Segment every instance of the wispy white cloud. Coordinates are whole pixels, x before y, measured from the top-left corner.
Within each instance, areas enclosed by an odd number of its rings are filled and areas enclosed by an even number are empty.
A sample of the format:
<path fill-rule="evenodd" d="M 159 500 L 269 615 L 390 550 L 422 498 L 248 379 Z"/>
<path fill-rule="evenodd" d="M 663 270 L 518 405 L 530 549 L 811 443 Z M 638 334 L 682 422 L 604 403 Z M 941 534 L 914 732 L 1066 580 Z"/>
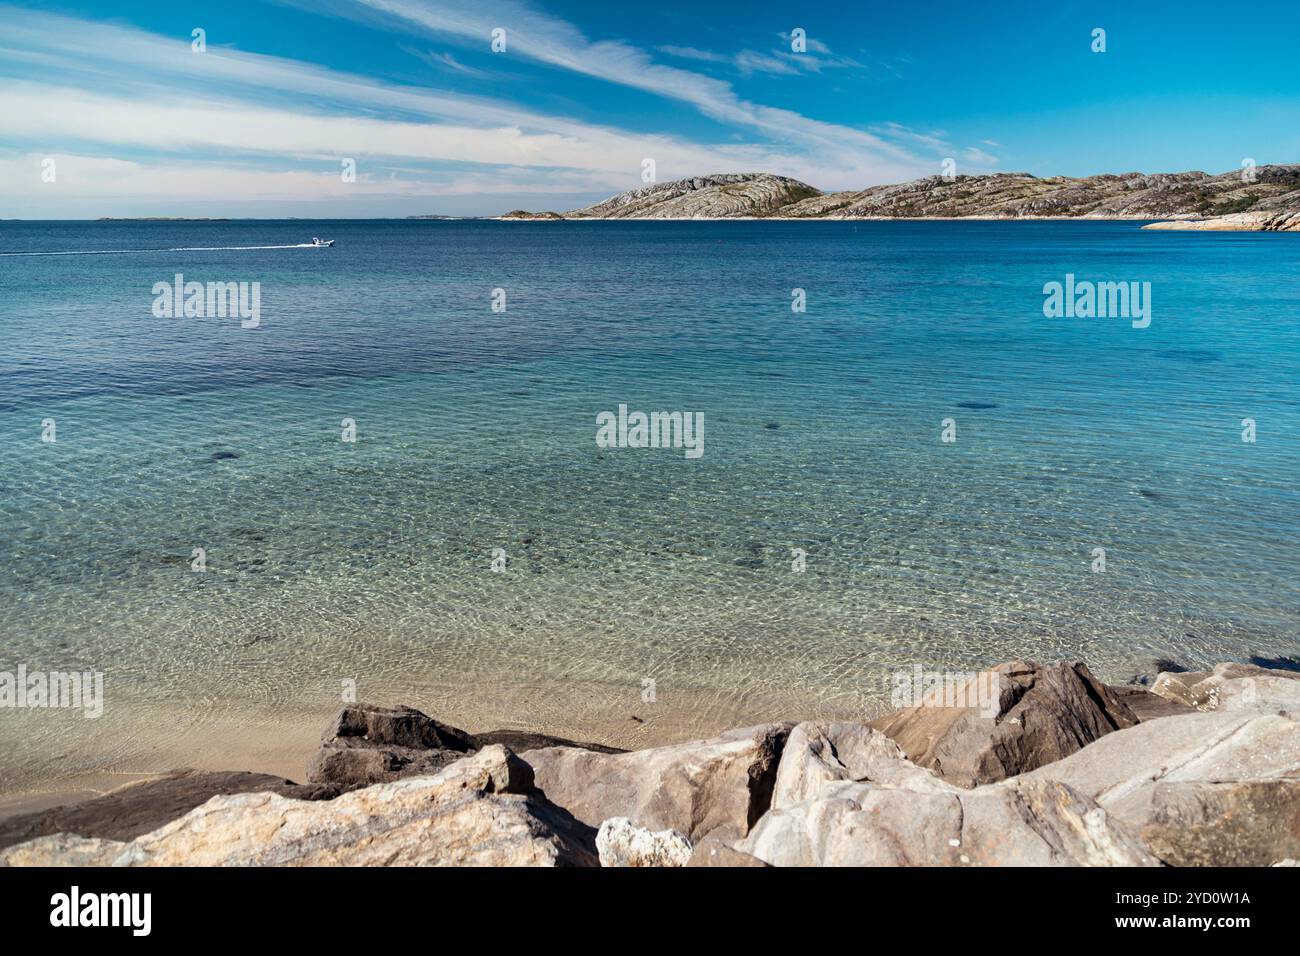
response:
<path fill-rule="evenodd" d="M 656 48 L 659 52 L 682 59 L 719 63 L 731 63 L 732 57 L 723 54 L 691 47 L 671 45 L 663 45 Z"/>
<path fill-rule="evenodd" d="M 483 71 L 461 63 L 449 52 L 437 52 L 422 50 L 403 44 L 400 48 L 411 55 L 431 66 L 436 68 L 449 69 L 455 72 L 474 77 L 483 77 L 488 75 Z"/>
<path fill-rule="evenodd" d="M 977 147 L 970 146 L 963 148 L 962 153 L 963 157 L 969 162 L 980 168 L 989 168 L 998 165 L 998 158 L 990 153 Z"/>
<path fill-rule="evenodd" d="M 359 198 L 418 198 L 498 192 L 502 184 L 495 172 L 441 171 L 418 168 L 388 168 L 359 172 L 355 182 L 344 183 L 336 165 L 328 170 L 299 168 L 265 169 L 234 165 L 222 166 L 174 161 L 138 161 L 75 153 L 29 154 L 0 156 L 0 198 L 10 201 L 29 198 L 41 192 L 64 200 L 111 199 L 139 196 L 161 199 L 195 198 L 217 202 L 233 199 L 271 201 L 353 200 Z M 531 166 L 505 167 L 513 190 L 534 194 L 572 195 L 590 191 L 591 177 L 582 171 L 542 172 Z M 45 160 L 53 160 L 57 176 L 53 182 L 41 181 Z"/>
<path fill-rule="evenodd" d="M 668 45 L 656 47 L 657 51 L 679 59 L 729 65 L 742 75 L 747 76 L 757 73 L 780 75 L 795 75 L 819 73 L 826 67 L 838 68 L 861 67 L 860 63 L 849 58 L 831 56 L 828 46 L 809 38 L 807 51 L 796 53 L 789 49 L 778 48 L 765 53 L 746 48 L 734 54 L 728 54 L 691 47 Z"/>
<path fill-rule="evenodd" d="M 5 169 L 30 169 L 29 157 L 53 152 L 78 159 L 61 175 L 59 195 L 120 195 L 170 195 L 219 188 L 233 197 L 340 197 L 363 195 L 437 195 L 447 191 L 554 193 L 611 192 L 640 185 L 641 161 L 654 157 L 661 179 L 718 171 L 770 171 L 790 175 L 827 189 L 851 188 L 928 172 L 938 140 L 891 124 L 863 131 L 743 100 L 726 82 L 653 62 L 647 53 L 617 41 L 588 41 L 576 28 L 511 1 L 488 18 L 472 5 L 455 0 L 437 7 L 408 0 L 365 0 L 420 32 L 487 41 L 498 20 L 507 26 L 510 50 L 541 63 L 688 102 L 728 127 L 725 143 L 698 143 L 679 136 L 601 125 L 540 111 L 506 100 L 389 83 L 304 62 L 209 44 L 206 54 L 192 53 L 188 37 L 164 37 L 133 28 L 26 10 L 20 18 L 0 4 L 0 141 L 8 145 Z M 475 71 L 449 53 L 407 49 L 442 71 Z M 337 162 L 345 156 L 361 160 L 359 181 L 340 191 Z M 712 55 L 681 46 L 671 54 L 703 61 Z M 30 189 L 35 179 L 19 175 L 15 189 Z"/>
<path fill-rule="evenodd" d="M 742 50 L 734 59 L 737 68 L 742 73 L 747 75 L 756 72 L 782 75 L 798 75 L 801 71 L 793 54 L 789 57 L 763 54 L 750 50 Z"/>
<path fill-rule="evenodd" d="M 936 155 L 950 154 L 954 148 L 948 140 L 946 132 L 942 130 L 917 130 L 892 121 L 873 126 L 872 129 L 880 134 L 910 145 Z"/>
<path fill-rule="evenodd" d="M 587 182 L 615 191 L 638 185 L 642 160 L 649 155 L 667 175 L 684 176 L 700 170 L 759 169 L 802 166 L 804 159 L 763 146 L 735 145 L 702 147 L 661 136 L 638 136 L 592 128 L 579 135 L 526 131 L 517 126 L 478 127 L 318 113 L 304 109 L 280 109 L 233 101 L 197 101 L 183 97 L 139 99 L 133 96 L 90 93 L 82 90 L 0 80 L 0 96 L 8 107 L 0 116 L 0 137 L 8 141 L 45 142 L 53 144 L 92 143 L 139 151 L 206 156 L 211 160 L 261 156 L 263 160 L 294 158 L 313 161 L 315 168 L 337 170 L 342 157 L 509 167 L 495 172 L 497 190 L 508 190 L 517 178 L 517 166 L 587 173 Z"/>
<path fill-rule="evenodd" d="M 886 169 L 916 163 L 916 158 L 899 146 L 869 132 L 807 117 L 791 110 L 766 106 L 742 99 L 728 82 L 678 67 L 657 63 L 646 51 L 619 40 L 590 40 L 575 26 L 515 0 L 502 0 L 489 9 L 476 0 L 354 0 L 355 5 L 385 14 L 438 36 L 456 36 L 488 46 L 494 29 L 506 30 L 507 53 L 691 104 L 708 118 L 758 131 L 773 139 L 801 142 L 806 147 L 857 153 L 860 168 Z"/>

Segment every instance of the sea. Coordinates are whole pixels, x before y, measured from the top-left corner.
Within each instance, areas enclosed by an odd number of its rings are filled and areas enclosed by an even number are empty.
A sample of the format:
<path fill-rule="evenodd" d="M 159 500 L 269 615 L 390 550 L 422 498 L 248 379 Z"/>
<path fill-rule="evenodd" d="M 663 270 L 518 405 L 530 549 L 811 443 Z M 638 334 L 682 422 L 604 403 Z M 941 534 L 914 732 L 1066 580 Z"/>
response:
<path fill-rule="evenodd" d="M 516 726 L 624 746 L 702 736 L 746 722 L 817 716 L 857 719 L 888 710 L 901 673 L 962 673 L 1011 659 L 1081 660 L 1108 682 L 1233 660 L 1300 665 L 1300 234 L 1144 232 L 1138 222 L 619 222 L 233 220 L 204 222 L 0 222 L 0 671 L 101 673 L 102 714 L 55 706 L 0 707 L 0 791 L 21 792 L 96 773 L 124 778 L 174 765 L 292 768 L 342 701 L 406 704 L 471 730 Z M 1051 284 L 1135 292 L 1146 315 L 1046 314 Z M 682 413 L 654 420 L 670 440 L 677 421 L 702 423 L 696 446 L 640 447 L 634 428 L 599 443 L 600 424 L 639 413 Z M 201 296 L 177 315 L 177 283 L 240 283 L 257 315 L 222 315 Z"/>

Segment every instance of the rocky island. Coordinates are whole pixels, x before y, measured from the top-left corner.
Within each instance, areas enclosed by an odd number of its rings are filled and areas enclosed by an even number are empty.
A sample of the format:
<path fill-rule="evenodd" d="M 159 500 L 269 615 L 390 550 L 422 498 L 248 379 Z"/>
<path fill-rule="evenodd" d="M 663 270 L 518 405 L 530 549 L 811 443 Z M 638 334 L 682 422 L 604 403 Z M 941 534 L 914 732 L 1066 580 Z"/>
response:
<path fill-rule="evenodd" d="M 862 190 L 825 193 L 796 179 L 764 173 L 739 173 L 702 176 L 651 185 L 625 192 L 591 206 L 563 213 L 514 211 L 500 218 L 509 220 L 680 219 L 882 220 L 887 219 L 1023 219 L 1056 218 L 1162 220 L 1144 228 L 1234 231 L 1300 231 L 1300 164 L 1272 165 L 1214 175 L 1201 172 L 1101 175 L 1083 178 L 1037 177 L 1027 173 L 933 176 L 899 184 L 874 186 Z"/>
<path fill-rule="evenodd" d="M 517 731 L 472 735 L 408 707 L 347 704 L 327 728 L 304 785 L 259 774 L 180 771 L 90 801 L 0 821 L 0 866 L 337 865 L 717 866 L 1293 866 L 1300 850 L 1300 669 L 1227 663 L 1202 672 L 1164 672 L 1145 684 L 1105 685 L 1080 661 L 1049 664 L 1013 660 L 972 679 L 997 694 L 992 707 L 949 706 L 950 698 L 933 697 L 869 722 L 780 721 L 726 732 L 712 738 L 631 752 Z"/>

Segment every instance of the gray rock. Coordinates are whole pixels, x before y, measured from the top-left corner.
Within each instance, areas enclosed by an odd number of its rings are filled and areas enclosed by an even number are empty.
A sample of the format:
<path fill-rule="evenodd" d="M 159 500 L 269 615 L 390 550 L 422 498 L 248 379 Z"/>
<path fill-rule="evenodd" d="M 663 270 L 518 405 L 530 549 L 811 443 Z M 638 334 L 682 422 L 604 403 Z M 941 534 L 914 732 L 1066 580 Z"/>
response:
<path fill-rule="evenodd" d="M 67 833 L 58 833 L 40 837 L 0 852 L 0 867 L 101 867 L 111 865 L 126 847 L 125 842 L 83 837 Z"/>
<path fill-rule="evenodd" d="M 1151 852 L 1170 866 L 1267 866 L 1281 854 L 1300 855 L 1300 779 L 1254 781 L 1156 784 L 1152 797 L 1150 821 L 1140 830 L 1140 837 Z"/>
<path fill-rule="evenodd" d="M 1153 695 L 1174 703 L 1193 711 L 1200 709 L 1190 691 L 1191 687 L 1210 676 L 1211 671 L 1182 671 L 1178 672 L 1161 672 L 1150 685 L 1150 691 Z"/>
<path fill-rule="evenodd" d="M 308 781 L 315 783 L 329 783 L 345 790 L 395 780 L 401 777 L 432 773 L 475 750 L 469 734 L 431 718 L 419 711 L 406 706 L 388 707 L 360 703 L 342 707 L 324 733 L 321 746 L 308 767 Z"/>
<path fill-rule="evenodd" d="M 1111 734 L 1071 756 L 1028 774 L 1029 779 L 1059 780 L 1094 799 L 1141 838 L 1161 859 L 1182 864 L 1262 865 L 1295 851 L 1298 836 L 1297 789 L 1300 785 L 1300 725 L 1291 717 L 1242 711 L 1214 711 L 1159 719 Z"/>
<path fill-rule="evenodd" d="M 549 799 L 592 827 L 612 817 L 625 817 L 635 825 L 652 830 L 676 829 L 694 843 L 718 827 L 742 837 L 770 805 L 780 755 L 791 728 L 791 724 L 769 724 L 731 731 L 712 739 L 621 754 L 603 754 L 567 747 L 547 748 L 527 751 L 520 756 L 534 769 L 536 785 Z"/>
<path fill-rule="evenodd" d="M 594 832 L 540 797 L 533 789 L 531 769 L 502 746 L 492 746 L 453 763 L 435 775 L 406 779 L 356 790 L 329 802 L 303 802 L 264 792 L 216 797 L 172 823 L 118 847 L 104 847 L 103 841 L 67 840 L 57 844 L 50 838 L 14 847 L 0 855 L 0 865 L 68 865 L 92 860 L 116 866 L 390 866 L 394 865 L 523 866 L 595 865 Z"/>
<path fill-rule="evenodd" d="M 692 855 L 692 844 L 680 833 L 674 830 L 652 831 L 634 825 L 625 818 L 611 818 L 602 824 L 597 834 L 596 843 L 601 867 L 681 867 L 687 865 Z"/>
<path fill-rule="evenodd" d="M 157 778 L 139 782 L 86 801 L 15 816 L 0 820 L 0 848 L 59 832 L 118 841 L 129 840 L 175 819 L 217 795 L 251 792 L 270 792 L 301 800 L 331 799 L 339 794 L 339 787 L 327 784 L 301 784 L 268 774 L 241 772 L 214 772 L 187 769 L 173 771 Z"/>
<path fill-rule="evenodd" d="M 919 791 L 950 791 L 952 787 L 927 770 L 912 764 L 893 740 L 865 724 L 841 722 L 803 722 L 793 728 L 781 756 L 771 805 L 778 810 L 819 796 L 828 784 L 843 781 L 867 781 Z"/>
<path fill-rule="evenodd" d="M 1016 780 L 969 790 L 916 791 L 855 782 L 830 783 L 817 798 L 768 813 L 736 848 L 776 866 L 1154 866 L 1159 864 L 1138 841 L 1093 801 L 1063 785 L 1049 781 Z"/>
<path fill-rule="evenodd" d="M 308 780 L 344 791 L 413 776 L 435 773 L 448 764 L 487 746 L 501 744 L 516 752 L 526 749 L 561 745 L 612 753 L 622 752 L 596 744 L 581 743 L 548 735 L 512 730 L 501 730 L 472 734 L 434 719 L 416 709 L 404 706 L 388 707 L 364 703 L 343 706 L 323 733 L 321 746 L 308 766 Z"/>
<path fill-rule="evenodd" d="M 1057 761 L 1111 732 L 1139 723 L 1135 714 L 1079 661 L 1044 666 L 1033 661 L 1004 663 L 992 669 L 999 690 L 996 706 L 941 706 L 945 699 L 931 694 L 921 704 L 872 721 L 870 725 L 896 741 L 914 764 L 931 769 L 947 782 L 966 787 L 999 781 Z M 956 700 L 977 701 L 988 678 L 974 678 Z"/>
<path fill-rule="evenodd" d="M 1150 691 L 1155 695 L 1196 710 L 1247 710 L 1259 712 L 1300 712 L 1300 673 L 1239 663 L 1220 663 L 1210 671 L 1159 674 Z"/>
<path fill-rule="evenodd" d="M 715 831 L 697 844 L 694 848 L 687 866 L 694 868 L 746 868 L 755 867 L 759 868 L 770 867 L 770 864 L 736 848 L 733 844 L 725 840 Z"/>
<path fill-rule="evenodd" d="M 1280 200 L 1261 202 L 1259 209 L 1204 218 L 1180 219 L 1144 225 L 1143 229 L 1211 231 L 1221 232 L 1230 231 L 1300 231 L 1300 209 L 1286 207 L 1281 205 L 1289 200 L 1283 196 Z"/>
<path fill-rule="evenodd" d="M 501 744 L 517 754 L 527 750 L 561 746 L 572 747 L 602 753 L 625 753 L 625 750 L 591 742 L 580 742 L 552 735 L 527 731 L 505 729 L 472 734 L 470 738 L 475 748 L 479 749 L 494 744 Z"/>

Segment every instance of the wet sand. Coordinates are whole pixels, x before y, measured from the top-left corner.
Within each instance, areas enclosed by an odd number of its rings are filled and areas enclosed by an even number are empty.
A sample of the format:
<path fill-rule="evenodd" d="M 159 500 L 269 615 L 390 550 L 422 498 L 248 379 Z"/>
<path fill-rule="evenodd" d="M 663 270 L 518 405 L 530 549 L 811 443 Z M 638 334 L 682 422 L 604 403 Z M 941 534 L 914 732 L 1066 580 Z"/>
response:
<path fill-rule="evenodd" d="M 104 716 L 88 721 L 75 712 L 31 711 L 0 724 L 0 818 L 87 799 L 181 768 L 261 772 L 304 782 L 308 764 L 332 715 L 343 704 L 341 700 L 293 708 L 230 704 L 197 708 L 180 704 L 144 702 L 106 706 Z M 789 701 L 766 693 L 724 696 L 704 690 L 655 688 L 655 700 L 645 700 L 642 686 L 540 682 L 529 685 L 494 685 L 475 692 L 463 686 L 433 694 L 403 690 L 359 696 L 367 702 L 411 705 L 442 721 L 472 732 L 507 729 L 535 732 L 632 750 L 706 737 L 727 729 L 784 719 L 870 717 L 887 710 L 882 698 L 852 712 L 810 704 L 791 713 Z"/>

